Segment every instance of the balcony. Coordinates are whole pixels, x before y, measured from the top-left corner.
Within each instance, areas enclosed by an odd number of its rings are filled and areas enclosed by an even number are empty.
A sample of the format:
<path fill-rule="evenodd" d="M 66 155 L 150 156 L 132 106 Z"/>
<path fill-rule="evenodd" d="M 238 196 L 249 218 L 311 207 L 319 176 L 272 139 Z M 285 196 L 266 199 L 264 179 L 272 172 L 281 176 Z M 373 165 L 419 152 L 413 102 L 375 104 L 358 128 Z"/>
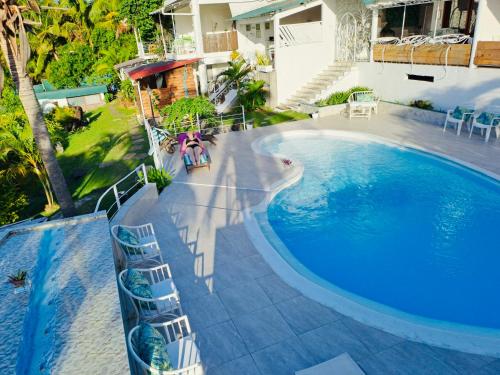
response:
<path fill-rule="evenodd" d="M 210 32 L 204 34 L 203 39 L 203 45 L 205 53 L 212 53 L 233 51 L 238 49 L 238 44 L 237 31 L 233 30 L 232 31 Z"/>
<path fill-rule="evenodd" d="M 418 64 L 441 65 L 468 66 L 470 60 L 471 48 L 471 44 L 425 44 L 417 46 L 408 45 L 400 45 L 378 44 L 373 47 L 373 59 L 377 62 Z"/>

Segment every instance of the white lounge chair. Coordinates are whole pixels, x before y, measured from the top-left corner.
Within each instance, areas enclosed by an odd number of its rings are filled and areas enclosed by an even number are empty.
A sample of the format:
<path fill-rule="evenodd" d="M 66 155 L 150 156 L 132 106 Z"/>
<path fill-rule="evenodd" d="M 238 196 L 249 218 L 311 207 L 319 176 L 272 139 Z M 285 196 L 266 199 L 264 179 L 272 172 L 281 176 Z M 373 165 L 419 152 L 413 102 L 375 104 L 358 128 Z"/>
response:
<path fill-rule="evenodd" d="M 163 317 L 173 315 L 178 316 L 182 315 L 182 309 L 180 304 L 179 293 L 172 279 L 171 273 L 168 264 L 164 264 L 153 268 L 146 268 L 142 269 L 136 268 L 132 268 L 124 270 L 120 273 L 118 279 L 120 287 L 125 294 L 129 297 L 134 307 L 138 321 L 157 321 Z"/>
<path fill-rule="evenodd" d="M 375 97 L 373 91 L 358 91 L 351 94 L 348 99 L 347 108 L 350 120 L 353 117 L 365 117 L 369 119 L 371 116 L 372 111 L 377 115 L 378 109 L 379 98 Z"/>
<path fill-rule="evenodd" d="M 446 130 L 449 123 L 456 127 L 457 131 L 457 136 L 459 136 L 461 132 L 461 129 L 464 123 L 466 124 L 468 131 L 470 127 L 469 123 L 475 110 L 464 107 L 458 106 L 454 109 L 447 110 L 447 114 L 443 129 L 443 134 Z"/>
<path fill-rule="evenodd" d="M 481 129 L 481 133 L 482 135 L 486 129 L 485 142 L 488 142 L 492 128 L 495 128 L 496 138 L 498 139 L 500 136 L 500 115 L 488 112 L 483 112 L 473 116 L 469 138 L 471 138 L 474 128 L 478 128 Z"/>
<path fill-rule="evenodd" d="M 186 315 L 164 323 L 142 324 L 135 327 L 129 332 L 127 342 L 129 349 L 134 361 L 137 365 L 138 369 L 135 373 L 142 374 L 181 375 L 203 375 L 204 371 L 201 363 L 199 350 L 192 335 L 190 325 Z M 150 355 L 154 352 L 154 356 Z M 151 357 L 154 357 L 151 362 Z"/>
<path fill-rule="evenodd" d="M 111 228 L 111 232 L 114 239 L 121 252 L 123 260 L 123 268 L 132 267 L 146 267 L 154 265 L 159 265 L 164 264 L 158 243 L 156 239 L 152 223 L 137 226 L 116 225 Z"/>

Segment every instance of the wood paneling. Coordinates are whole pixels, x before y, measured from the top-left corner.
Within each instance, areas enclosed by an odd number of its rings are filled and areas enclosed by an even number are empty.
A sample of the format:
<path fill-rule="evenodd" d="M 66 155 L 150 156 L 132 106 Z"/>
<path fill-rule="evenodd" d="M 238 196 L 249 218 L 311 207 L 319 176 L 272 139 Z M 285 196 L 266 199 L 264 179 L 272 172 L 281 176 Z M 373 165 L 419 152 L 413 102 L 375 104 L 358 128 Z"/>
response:
<path fill-rule="evenodd" d="M 481 66 L 500 67 L 500 41 L 479 41 L 477 47 L 474 62 L 476 65 Z"/>
<path fill-rule="evenodd" d="M 386 45 L 376 44 L 373 51 L 374 61 L 382 62 L 411 63 L 412 59 L 412 47 L 413 49 L 413 64 L 446 65 L 446 53 L 448 49 L 447 65 L 468 66 L 471 52 L 471 45 L 465 44 L 433 45 L 425 45 L 414 47 L 407 45 Z"/>
<path fill-rule="evenodd" d="M 158 103 L 157 107 L 161 108 L 183 97 L 193 97 L 197 95 L 196 84 L 194 78 L 193 69 L 191 65 L 183 66 L 164 73 L 165 77 L 166 87 L 152 90 L 153 96 L 158 99 Z M 146 87 L 141 86 L 141 96 L 145 114 L 148 119 L 152 117 L 151 105 L 149 96 Z M 159 117 L 159 113 L 157 108 L 154 108 L 155 117 Z"/>
<path fill-rule="evenodd" d="M 224 32 L 219 33 L 205 34 L 203 38 L 204 53 L 221 52 L 237 50 L 238 46 L 237 31 L 236 30 Z"/>

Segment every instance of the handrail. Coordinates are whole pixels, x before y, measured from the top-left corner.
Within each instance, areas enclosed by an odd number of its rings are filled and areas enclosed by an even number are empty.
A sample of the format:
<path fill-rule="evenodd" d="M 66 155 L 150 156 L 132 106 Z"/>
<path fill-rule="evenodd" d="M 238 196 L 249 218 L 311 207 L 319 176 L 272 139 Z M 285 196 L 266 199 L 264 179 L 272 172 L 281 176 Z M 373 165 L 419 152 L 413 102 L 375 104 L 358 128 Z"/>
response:
<path fill-rule="evenodd" d="M 124 181 L 129 177 L 135 173 L 137 176 L 139 172 L 142 171 L 144 182 L 146 184 L 148 183 L 146 165 L 142 163 L 132 171 L 125 176 L 117 182 L 111 186 L 102 194 L 98 200 L 95 208 L 94 213 L 96 213 L 101 209 L 100 205 L 103 200 L 108 194 L 109 192 L 113 191 L 114 195 L 115 201 L 106 211 L 106 213 L 110 212 L 111 208 L 116 205 L 117 211 L 121 208 L 122 203 L 120 199 L 123 196 L 127 195 L 132 189 L 136 187 L 139 182 L 138 180 L 134 185 L 124 192 L 118 192 L 118 185 Z"/>

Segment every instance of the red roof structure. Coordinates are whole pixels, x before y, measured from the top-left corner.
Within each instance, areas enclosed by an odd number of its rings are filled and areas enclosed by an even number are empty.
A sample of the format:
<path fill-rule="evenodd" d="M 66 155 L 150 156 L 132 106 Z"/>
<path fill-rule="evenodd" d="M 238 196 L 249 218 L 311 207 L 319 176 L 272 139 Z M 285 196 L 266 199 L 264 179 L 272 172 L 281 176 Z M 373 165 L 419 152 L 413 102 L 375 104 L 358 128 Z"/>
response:
<path fill-rule="evenodd" d="M 140 66 L 131 70 L 127 73 L 130 78 L 136 81 L 149 76 L 159 73 L 175 69 L 176 68 L 194 63 L 199 61 L 199 58 L 195 58 L 191 59 L 170 61 L 163 61 Z"/>

